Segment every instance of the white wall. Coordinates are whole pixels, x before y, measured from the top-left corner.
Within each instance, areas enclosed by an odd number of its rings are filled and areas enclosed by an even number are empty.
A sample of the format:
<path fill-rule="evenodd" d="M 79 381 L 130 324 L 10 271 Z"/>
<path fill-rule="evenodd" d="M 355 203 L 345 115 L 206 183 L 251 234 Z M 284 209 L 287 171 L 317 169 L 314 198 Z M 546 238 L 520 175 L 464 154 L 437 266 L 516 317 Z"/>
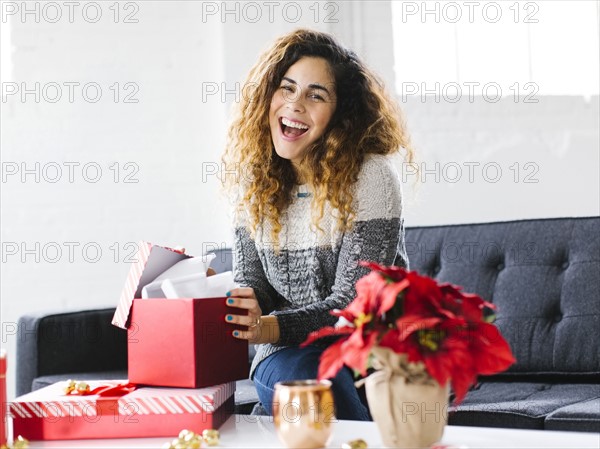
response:
<path fill-rule="evenodd" d="M 218 166 L 233 94 L 220 96 L 243 80 L 248 68 L 275 37 L 300 25 L 334 32 L 381 74 L 389 88 L 395 84 L 390 6 L 388 2 L 339 2 L 337 10 L 323 3 L 302 2 L 299 19 L 293 2 L 280 2 L 270 18 L 267 7 L 260 2 L 262 18 L 254 24 L 255 11 L 229 3 L 232 13 L 222 17 L 221 2 L 181 2 L 129 2 L 140 9 L 121 9 L 118 24 L 109 3 L 101 3 L 103 17 L 95 24 L 84 20 L 95 17 L 91 8 L 85 18 L 77 8 L 71 24 L 65 7 L 62 20 L 49 24 L 50 10 L 37 24 L 32 16 L 10 16 L 11 54 L 6 52 L 3 28 L 2 63 L 3 89 L 31 87 L 39 81 L 41 97 L 37 102 L 33 95 L 3 95 L 0 138 L 3 175 L 1 186 L 2 261 L 1 280 L 2 345 L 9 351 L 9 398 L 14 394 L 15 337 L 11 330 L 21 314 L 44 310 L 66 310 L 115 305 L 128 270 L 133 241 L 146 240 L 162 244 L 186 246 L 190 254 L 200 254 L 207 246 L 231 243 L 229 221 L 213 170 Z M 536 104 L 513 103 L 511 98 L 495 103 L 462 101 L 456 104 L 411 98 L 403 105 L 422 167 L 439 173 L 426 175 L 414 194 L 410 172 L 406 176 L 406 217 L 408 225 L 470 222 L 548 216 L 599 214 L 598 96 L 588 103 L 577 97 L 544 97 Z M 96 104 L 82 98 L 81 85 L 98 82 L 103 96 Z M 497 183 L 484 179 L 482 168 L 487 162 L 499 165 L 503 173 Z M 525 183 L 526 162 L 536 163 L 535 183 Z M 51 82 L 63 86 L 63 98 L 54 104 L 47 100 L 55 96 Z M 80 83 L 71 104 L 65 82 Z M 476 164 L 474 183 L 469 182 L 466 162 Z M 464 171 L 456 183 L 449 182 L 457 165 Z M 120 99 L 114 102 L 114 82 L 120 83 Z M 124 103 L 124 95 L 133 92 L 137 103 Z M 512 164 L 520 163 L 520 176 L 515 182 Z M 97 182 L 90 182 L 98 165 L 103 171 Z M 62 178 L 54 183 L 56 166 L 62 168 Z M 22 178 L 22 164 L 34 171 Z M 138 23 L 123 23 L 128 12 Z M 75 167 L 71 183 L 67 163 Z M 495 176 L 491 167 L 485 175 Z M 115 183 L 115 167 L 120 169 Z"/>
<path fill-rule="evenodd" d="M 408 225 L 427 225 L 568 216 L 596 216 L 600 214 L 600 152 L 598 95 L 588 101 L 581 97 L 541 96 L 538 103 L 524 103 L 525 98 L 506 97 L 494 104 L 477 96 L 472 103 L 466 96 L 456 105 L 440 99 L 439 103 L 427 97 L 424 104 L 420 98 L 407 98 L 404 109 L 417 153 L 417 167 L 421 169 L 421 178 L 417 180 L 414 166 L 405 166 L 403 177 L 407 182 L 405 191 L 407 195 L 406 218 Z"/>
<path fill-rule="evenodd" d="M 67 19 L 57 23 L 11 17 L 12 72 L 10 81 L 33 89 L 40 82 L 41 99 L 11 95 L 2 104 L 2 164 L 6 178 L 2 183 L 2 344 L 9 352 L 9 386 L 14 386 L 15 340 L 13 325 L 21 314 L 49 309 L 62 310 L 115 305 L 127 274 L 133 243 L 144 240 L 170 245 L 185 245 L 191 254 L 200 254 L 205 242 L 224 242 L 230 239 L 228 221 L 219 204 L 217 178 L 202 174 L 220 156 L 225 123 L 225 105 L 201 102 L 201 82 L 224 79 L 223 62 L 219 23 L 202 23 L 200 3 L 137 2 L 136 23 L 114 23 L 110 3 L 101 3 L 103 19 L 91 24 L 77 14 L 72 24 Z M 70 103 L 64 82 L 97 83 L 103 91 L 100 100 L 93 104 L 82 97 L 81 88 L 75 88 L 74 102 Z M 51 83 L 64 85 L 63 98 L 54 104 L 45 100 L 43 88 Z M 21 164 L 34 171 L 39 162 L 38 181 L 32 173 L 21 179 Z M 66 163 L 76 163 L 72 184 Z M 56 166 L 62 168 L 62 179 L 48 183 L 56 177 Z M 120 98 L 115 102 L 115 91 L 114 82 L 120 83 Z M 55 98 L 55 92 L 48 87 L 45 98 Z M 129 93 L 137 103 L 124 102 Z M 20 173 L 7 175 L 16 166 Z M 93 168 L 101 167 L 101 177 Z M 57 258 L 56 247 L 63 251 Z M 89 171 L 81 170 L 88 163 Z"/>
<path fill-rule="evenodd" d="M 600 207 L 598 114 L 600 2 L 583 1 L 491 2 L 405 2 L 393 2 L 396 84 L 421 161 L 422 175 L 418 201 L 409 204 L 406 213 L 409 224 L 426 224 L 485 221 L 568 215 L 597 215 Z M 416 178 L 408 173 L 408 179 Z"/>

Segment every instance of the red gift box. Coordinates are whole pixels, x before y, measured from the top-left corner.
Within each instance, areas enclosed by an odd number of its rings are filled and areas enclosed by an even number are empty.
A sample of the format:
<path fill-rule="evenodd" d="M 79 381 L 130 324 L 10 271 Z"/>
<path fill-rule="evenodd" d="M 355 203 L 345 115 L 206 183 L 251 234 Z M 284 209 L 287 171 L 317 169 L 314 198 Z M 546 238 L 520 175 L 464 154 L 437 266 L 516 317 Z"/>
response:
<path fill-rule="evenodd" d="M 0 446 L 5 446 L 7 442 L 7 428 L 6 417 L 7 413 L 6 408 L 6 400 L 7 396 L 6 383 L 6 373 L 7 369 L 6 362 L 6 352 L 4 349 L 0 349 Z"/>
<path fill-rule="evenodd" d="M 246 314 L 247 310 L 237 309 L 226 306 L 226 297 L 208 298 L 155 299 L 141 299 L 142 288 L 167 269 L 183 259 L 191 257 L 178 251 L 144 242 L 140 242 L 136 259 L 131 268 L 112 323 L 117 326 L 128 330 L 128 376 L 130 382 L 149 385 L 196 388 L 248 378 L 248 342 L 232 337 L 233 330 L 240 327 L 225 322 L 226 314 Z"/>
<path fill-rule="evenodd" d="M 20 435 L 29 440 L 46 440 L 157 437 L 176 437 L 182 429 L 187 429 L 200 434 L 204 429 L 219 428 L 233 412 L 234 403 L 235 381 L 201 389 L 141 388 L 120 397 L 91 395 L 86 396 L 74 395 L 66 395 L 63 391 L 68 382 L 59 382 L 19 397 L 7 405 L 13 422 L 13 435 Z M 116 385 L 122 381 L 88 381 L 92 389 L 102 385 Z"/>

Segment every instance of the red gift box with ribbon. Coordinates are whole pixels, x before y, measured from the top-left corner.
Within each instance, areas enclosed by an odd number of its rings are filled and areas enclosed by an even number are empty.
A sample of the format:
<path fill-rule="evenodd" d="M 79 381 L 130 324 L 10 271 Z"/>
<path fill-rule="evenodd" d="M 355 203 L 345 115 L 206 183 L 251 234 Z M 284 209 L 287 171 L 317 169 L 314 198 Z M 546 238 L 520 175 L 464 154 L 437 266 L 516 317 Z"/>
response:
<path fill-rule="evenodd" d="M 188 389 L 137 387 L 124 381 L 107 381 L 89 381 L 90 394 L 64 394 L 68 381 L 59 382 L 19 397 L 8 404 L 8 411 L 13 423 L 13 435 L 19 435 L 29 440 L 50 440 L 151 437 L 176 437 L 183 428 L 199 433 L 206 429 L 218 429 L 233 413 L 234 403 L 235 381 L 200 389 Z"/>
<path fill-rule="evenodd" d="M 226 297 L 165 299 L 161 298 L 141 299 L 141 289 L 163 272 L 178 262 L 190 257 L 180 251 L 140 241 L 138 251 L 130 270 L 125 287 L 122 292 L 112 323 L 128 331 L 128 377 L 130 382 L 149 385 L 196 388 L 248 378 L 248 342 L 232 337 L 233 330 L 240 327 L 224 322 L 227 314 L 244 314 L 248 311 L 226 306 Z"/>

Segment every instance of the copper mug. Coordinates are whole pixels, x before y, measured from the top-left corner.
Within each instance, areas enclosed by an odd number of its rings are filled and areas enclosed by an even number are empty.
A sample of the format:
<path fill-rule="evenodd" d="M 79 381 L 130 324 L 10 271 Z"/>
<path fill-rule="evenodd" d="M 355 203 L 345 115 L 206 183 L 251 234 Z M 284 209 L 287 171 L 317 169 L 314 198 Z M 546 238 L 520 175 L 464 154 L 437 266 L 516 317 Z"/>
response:
<path fill-rule="evenodd" d="M 276 431 L 280 441 L 290 448 L 300 448 L 313 449 L 325 447 L 331 439 L 333 422 L 336 421 L 333 395 L 331 389 L 331 382 L 327 380 L 320 381 L 314 380 L 300 380 L 294 381 L 280 382 L 276 384 L 273 402 L 273 414 Z"/>

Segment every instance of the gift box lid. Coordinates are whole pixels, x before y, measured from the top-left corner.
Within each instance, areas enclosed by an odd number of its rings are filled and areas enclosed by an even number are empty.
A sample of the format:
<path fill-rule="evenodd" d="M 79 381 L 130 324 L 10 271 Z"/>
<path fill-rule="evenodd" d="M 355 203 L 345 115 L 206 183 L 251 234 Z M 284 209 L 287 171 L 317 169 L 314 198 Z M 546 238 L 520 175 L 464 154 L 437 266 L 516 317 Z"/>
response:
<path fill-rule="evenodd" d="M 134 298 L 141 298 L 141 294 L 142 288 L 153 280 L 167 269 L 179 262 L 192 256 L 184 254 L 183 251 L 179 250 L 152 244 L 148 242 L 142 241 L 138 245 L 138 251 L 129 271 L 125 286 L 122 292 L 114 315 L 112 320 L 112 324 L 123 329 L 128 329 L 130 311 Z"/>
<path fill-rule="evenodd" d="M 118 411 L 119 415 L 128 415 L 135 414 L 139 415 L 189 413 L 212 413 L 227 401 L 235 392 L 235 382 L 230 382 L 200 389 L 140 387 L 129 393 L 118 397 L 101 397 L 97 395 L 68 395 L 63 392 L 69 381 L 62 381 L 20 396 L 8 404 L 8 412 L 14 418 L 40 418 L 71 416 L 96 416 L 103 413 L 98 406 L 101 401 L 116 403 L 116 405 L 107 408 L 114 412 Z M 127 380 L 101 380 L 87 382 L 92 390 L 101 386 L 116 386 L 127 383 Z"/>

